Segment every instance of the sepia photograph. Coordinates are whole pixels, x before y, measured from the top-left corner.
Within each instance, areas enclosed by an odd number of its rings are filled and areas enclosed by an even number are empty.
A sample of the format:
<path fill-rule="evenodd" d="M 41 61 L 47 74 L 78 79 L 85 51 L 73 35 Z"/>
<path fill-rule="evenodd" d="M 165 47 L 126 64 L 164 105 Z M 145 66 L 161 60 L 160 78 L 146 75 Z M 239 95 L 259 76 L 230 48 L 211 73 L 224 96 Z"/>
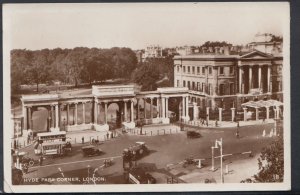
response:
<path fill-rule="evenodd" d="M 223 2 L 203 3 L 56 3 L 3 4 L 3 102 L 4 126 L 3 130 L 4 166 L 4 188 L 6 192 L 142 192 L 165 191 L 232 191 L 291 190 L 290 132 L 290 8 L 288 2 Z"/>

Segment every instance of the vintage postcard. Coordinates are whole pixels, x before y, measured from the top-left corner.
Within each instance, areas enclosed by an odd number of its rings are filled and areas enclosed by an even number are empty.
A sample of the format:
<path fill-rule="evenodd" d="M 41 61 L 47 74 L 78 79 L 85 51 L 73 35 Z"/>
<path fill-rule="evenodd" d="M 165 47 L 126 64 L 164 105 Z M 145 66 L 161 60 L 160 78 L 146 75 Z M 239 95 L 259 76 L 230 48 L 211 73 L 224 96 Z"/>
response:
<path fill-rule="evenodd" d="M 216 3 L 135 3 L 51 4 L 3 4 L 3 36 L 4 130 L 4 186 L 6 192 L 120 192 L 183 191 L 289 190 L 291 186 L 290 139 L 290 8 L 288 2 Z"/>

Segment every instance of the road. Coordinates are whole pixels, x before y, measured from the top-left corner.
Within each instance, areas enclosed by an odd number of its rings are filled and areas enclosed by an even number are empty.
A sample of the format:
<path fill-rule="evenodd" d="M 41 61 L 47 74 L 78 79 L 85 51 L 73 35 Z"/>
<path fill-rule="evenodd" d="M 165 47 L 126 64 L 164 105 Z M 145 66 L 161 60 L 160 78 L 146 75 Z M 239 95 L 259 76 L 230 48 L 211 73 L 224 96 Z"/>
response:
<path fill-rule="evenodd" d="M 182 161 L 186 158 L 192 156 L 195 158 L 211 158 L 211 146 L 213 146 L 216 139 L 223 138 L 223 150 L 224 154 L 251 151 L 255 155 L 259 154 L 263 147 L 269 145 L 275 138 L 262 137 L 263 130 L 269 131 L 274 126 L 271 124 L 263 124 L 254 126 L 240 127 L 240 137 L 238 140 L 235 136 L 236 128 L 212 129 L 203 129 L 199 130 L 202 136 L 201 138 L 191 139 L 187 139 L 185 133 L 181 132 L 177 134 L 153 136 L 124 135 L 120 138 L 106 142 L 98 147 L 105 152 L 103 155 L 94 157 L 83 157 L 81 150 L 82 144 L 74 145 L 72 152 L 69 156 L 56 158 L 52 159 L 48 158 L 44 161 L 43 166 L 31 168 L 26 176 L 29 178 L 58 177 L 59 172 L 58 167 L 63 171 L 65 176 L 73 177 L 76 176 L 81 178 L 97 168 L 99 168 L 95 173 L 99 176 L 104 177 L 107 183 L 123 183 L 123 172 L 121 155 L 124 148 L 127 148 L 137 141 L 145 141 L 151 153 L 139 160 L 137 164 L 147 164 L 147 166 L 152 166 L 154 170 L 158 170 L 165 173 L 168 164 L 173 164 Z M 105 158 L 111 158 L 114 157 L 114 165 L 110 167 L 100 169 Z M 33 153 L 33 149 L 30 147 L 23 149 L 31 154 L 30 155 L 38 159 Z M 216 156 L 220 154 L 216 150 Z M 252 166 L 258 166 L 256 162 Z M 208 160 L 206 164 L 211 163 Z"/>

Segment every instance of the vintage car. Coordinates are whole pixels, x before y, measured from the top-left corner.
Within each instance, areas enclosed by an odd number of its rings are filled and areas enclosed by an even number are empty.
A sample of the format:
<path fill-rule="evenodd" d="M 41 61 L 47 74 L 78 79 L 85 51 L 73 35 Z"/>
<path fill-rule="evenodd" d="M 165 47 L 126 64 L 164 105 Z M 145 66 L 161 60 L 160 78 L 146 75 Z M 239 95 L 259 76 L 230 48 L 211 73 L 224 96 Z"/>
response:
<path fill-rule="evenodd" d="M 187 138 L 197 138 L 201 137 L 201 134 L 199 132 L 190 130 L 188 131 L 187 132 Z"/>
<path fill-rule="evenodd" d="M 149 150 L 145 143 L 146 142 L 137 142 L 132 146 L 127 149 L 132 152 L 133 158 L 137 159 L 149 153 Z"/>
<path fill-rule="evenodd" d="M 86 146 L 82 147 L 83 156 L 95 156 L 100 155 L 104 152 L 100 149 L 95 147 L 96 146 L 90 145 L 88 146 Z"/>

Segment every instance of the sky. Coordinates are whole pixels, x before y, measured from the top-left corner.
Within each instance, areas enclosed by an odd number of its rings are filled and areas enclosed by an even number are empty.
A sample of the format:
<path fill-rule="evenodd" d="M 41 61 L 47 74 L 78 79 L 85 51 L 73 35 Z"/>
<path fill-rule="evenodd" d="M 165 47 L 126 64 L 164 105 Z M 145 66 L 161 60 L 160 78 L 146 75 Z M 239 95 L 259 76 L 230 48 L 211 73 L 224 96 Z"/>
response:
<path fill-rule="evenodd" d="M 171 47 L 187 45 L 201 45 L 207 41 L 226 41 L 235 44 L 245 44 L 253 41 L 255 33 L 270 33 L 278 35 L 284 35 L 287 21 L 289 22 L 289 7 L 287 2 L 267 3 L 259 3 L 156 3 L 96 4 L 7 4 L 3 5 L 3 18 L 4 44 L 8 44 L 11 49 L 29 49 L 33 50 L 47 48 L 51 49 L 59 47 L 61 48 L 88 47 L 106 48 L 117 47 L 129 47 L 133 49 L 142 49 L 149 45 L 159 45 L 163 47 Z"/>

